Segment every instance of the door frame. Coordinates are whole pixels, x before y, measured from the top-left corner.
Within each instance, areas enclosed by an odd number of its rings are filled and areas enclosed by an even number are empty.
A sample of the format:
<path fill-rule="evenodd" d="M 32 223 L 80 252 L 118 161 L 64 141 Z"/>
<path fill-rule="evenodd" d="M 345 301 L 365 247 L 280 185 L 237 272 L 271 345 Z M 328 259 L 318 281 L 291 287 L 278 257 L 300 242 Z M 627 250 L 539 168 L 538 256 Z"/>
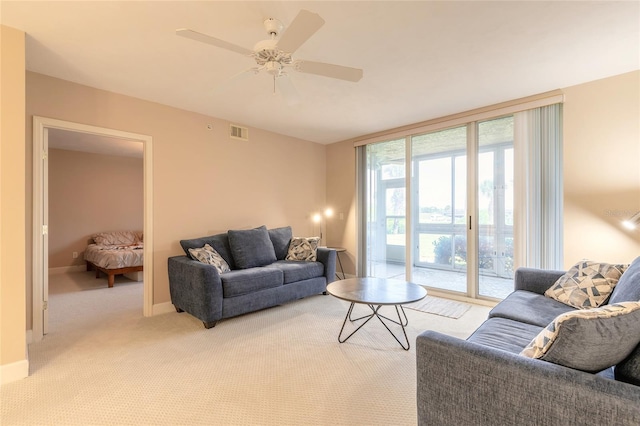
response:
<path fill-rule="evenodd" d="M 42 339 L 44 334 L 44 324 L 48 290 L 48 273 L 45 255 L 48 251 L 48 239 L 42 237 L 48 224 L 48 206 L 44 201 L 48 195 L 48 178 L 45 174 L 46 168 L 43 160 L 46 159 L 48 147 L 44 140 L 48 129 L 57 129 L 87 133 L 95 135 L 111 137 L 136 141 L 143 143 L 144 194 L 144 216 L 143 220 L 144 244 L 143 253 L 144 259 L 143 280 L 143 316 L 148 317 L 153 315 L 153 177 L 152 136 L 133 133 L 39 116 L 33 116 L 33 131 L 32 210 L 33 215 L 32 242 L 32 341 L 38 341 Z"/>

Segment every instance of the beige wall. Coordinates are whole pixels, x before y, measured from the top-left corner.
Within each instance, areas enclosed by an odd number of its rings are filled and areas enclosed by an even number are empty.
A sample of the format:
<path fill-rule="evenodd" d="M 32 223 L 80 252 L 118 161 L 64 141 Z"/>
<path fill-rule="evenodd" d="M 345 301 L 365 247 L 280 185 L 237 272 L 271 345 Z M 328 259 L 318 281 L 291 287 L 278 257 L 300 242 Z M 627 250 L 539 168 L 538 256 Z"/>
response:
<path fill-rule="evenodd" d="M 351 141 L 327 145 L 327 205 L 333 209 L 335 213 L 333 217 L 327 220 L 327 234 L 329 246 L 345 247 L 347 251 L 339 254 L 345 274 L 355 274 L 356 254 L 356 222 L 355 218 L 356 212 L 355 187 L 356 172 L 355 167 L 355 150 Z"/>
<path fill-rule="evenodd" d="M 25 96 L 24 92 L 25 70 L 25 33 L 11 28 L 0 26 L 0 190 L 0 361 L 2 382 L 25 376 L 28 371 L 26 355 L 25 310 L 25 173 L 24 169 L 25 159 Z"/>
<path fill-rule="evenodd" d="M 640 231 L 628 231 L 620 226 L 620 222 L 640 210 L 640 70 L 618 76 L 571 87 L 565 89 L 564 120 L 564 260 L 566 268 L 583 258 L 613 262 L 629 262 L 640 255 Z"/>
<path fill-rule="evenodd" d="M 222 120 L 33 73 L 26 72 L 27 159 L 32 157 L 32 115 L 41 116 L 152 136 L 153 151 L 154 305 L 170 301 L 167 271 L 167 257 L 182 254 L 178 240 L 264 224 L 270 227 L 291 225 L 295 233 L 305 235 L 312 231 L 309 213 L 325 205 L 325 146 L 253 128 L 248 143 L 228 138 L 228 122 Z M 27 211 L 31 212 L 31 162 L 26 161 L 27 189 Z M 30 273 L 26 291 L 31 292 Z M 31 229 L 27 227 L 28 243 L 31 237 Z M 213 130 L 206 129 L 208 124 L 213 124 Z"/>
<path fill-rule="evenodd" d="M 630 73 L 563 89 L 565 95 L 563 132 L 564 146 L 564 260 L 566 268 L 583 258 L 613 262 L 629 262 L 640 255 L 640 231 L 628 232 L 620 226 L 620 220 L 640 210 L 640 70 Z M 355 273 L 353 262 L 356 246 L 355 193 L 355 150 L 351 140 L 327 145 L 327 201 L 336 203 L 336 208 L 349 213 L 344 222 L 333 221 L 334 228 L 329 235 L 332 244 L 346 247 L 351 259 L 347 273 Z M 339 234 L 342 240 L 334 240 Z"/>
<path fill-rule="evenodd" d="M 49 268 L 84 265 L 83 253 L 93 234 L 100 232 L 127 230 L 141 231 L 143 227 L 143 161 L 139 158 L 112 156 L 57 149 L 50 149 L 48 157 L 49 195 Z M 78 252 L 78 258 L 73 259 L 72 252 Z"/>

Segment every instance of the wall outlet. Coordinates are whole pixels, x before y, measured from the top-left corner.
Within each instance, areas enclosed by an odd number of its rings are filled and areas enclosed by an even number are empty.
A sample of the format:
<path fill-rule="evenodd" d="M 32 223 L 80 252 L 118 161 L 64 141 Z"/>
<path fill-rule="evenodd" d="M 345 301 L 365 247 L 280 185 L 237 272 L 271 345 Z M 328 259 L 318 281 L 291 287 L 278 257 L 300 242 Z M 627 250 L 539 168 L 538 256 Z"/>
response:
<path fill-rule="evenodd" d="M 72 254 L 73 259 L 79 258 L 78 257 L 78 252 L 75 252 L 75 250 Z"/>

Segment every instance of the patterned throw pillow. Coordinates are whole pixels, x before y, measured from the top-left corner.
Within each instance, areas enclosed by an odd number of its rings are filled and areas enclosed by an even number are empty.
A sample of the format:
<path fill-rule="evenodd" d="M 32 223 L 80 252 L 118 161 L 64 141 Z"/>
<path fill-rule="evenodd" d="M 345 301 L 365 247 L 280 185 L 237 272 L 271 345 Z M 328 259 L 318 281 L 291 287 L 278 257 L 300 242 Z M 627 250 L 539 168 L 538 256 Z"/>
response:
<path fill-rule="evenodd" d="M 555 282 L 544 294 L 544 295 L 567 305 L 580 309 L 588 309 L 597 307 L 601 305 L 607 300 L 621 276 L 628 266 L 628 265 L 602 263 L 584 260 L 577 263 Z"/>
<path fill-rule="evenodd" d="M 550 362 L 572 368 L 590 372 L 597 372 L 623 361 L 634 349 L 640 341 L 640 302 L 622 302 L 591 309 L 571 311 L 558 316 L 523 349 L 520 355 Z"/>
<path fill-rule="evenodd" d="M 317 249 L 320 239 L 319 237 L 292 237 L 285 260 L 310 261 L 317 261 Z"/>
<path fill-rule="evenodd" d="M 203 263 L 215 266 L 219 273 L 229 272 L 230 270 L 229 266 L 225 260 L 221 257 L 219 253 L 208 244 L 205 244 L 205 246 L 201 248 L 190 248 L 189 251 L 190 254 L 194 259 Z"/>

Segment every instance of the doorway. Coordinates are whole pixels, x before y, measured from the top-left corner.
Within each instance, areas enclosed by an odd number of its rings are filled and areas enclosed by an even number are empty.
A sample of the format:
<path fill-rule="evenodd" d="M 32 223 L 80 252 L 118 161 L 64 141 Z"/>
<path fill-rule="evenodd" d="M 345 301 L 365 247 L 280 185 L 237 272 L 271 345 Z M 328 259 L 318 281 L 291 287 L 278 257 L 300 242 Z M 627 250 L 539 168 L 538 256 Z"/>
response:
<path fill-rule="evenodd" d="M 143 316 L 151 316 L 153 308 L 153 211 L 152 136 L 138 134 L 49 118 L 34 116 L 33 121 L 33 247 L 32 281 L 33 285 L 32 318 L 32 341 L 40 341 L 47 330 L 48 318 L 48 156 L 48 136 L 49 130 L 54 129 L 85 133 L 93 135 L 141 142 L 143 146 L 144 211 L 143 228 L 145 242 L 144 246 L 143 297 Z"/>

